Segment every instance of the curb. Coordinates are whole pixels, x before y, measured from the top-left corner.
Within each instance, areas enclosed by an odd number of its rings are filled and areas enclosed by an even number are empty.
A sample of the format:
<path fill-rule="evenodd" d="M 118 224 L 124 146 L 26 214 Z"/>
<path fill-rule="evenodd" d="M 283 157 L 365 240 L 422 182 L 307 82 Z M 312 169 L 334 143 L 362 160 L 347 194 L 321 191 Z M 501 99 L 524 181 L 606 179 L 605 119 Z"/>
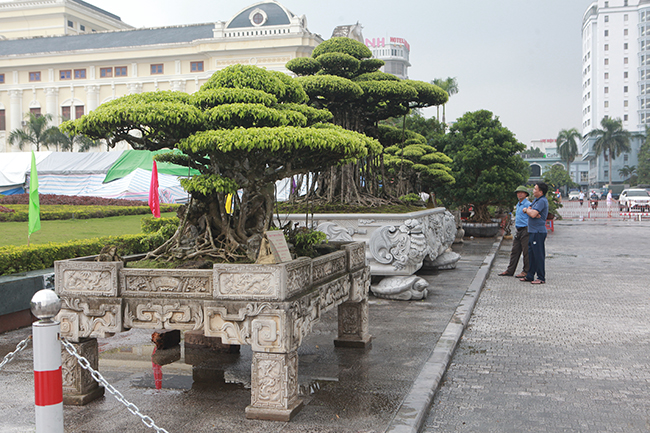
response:
<path fill-rule="evenodd" d="M 503 235 L 500 235 L 491 248 L 477 272 L 449 322 L 422 368 L 411 389 L 402 402 L 395 416 L 385 431 L 392 433 L 418 433 L 424 424 L 426 420 L 436 392 L 451 360 L 460 339 L 471 316 L 503 239 Z"/>

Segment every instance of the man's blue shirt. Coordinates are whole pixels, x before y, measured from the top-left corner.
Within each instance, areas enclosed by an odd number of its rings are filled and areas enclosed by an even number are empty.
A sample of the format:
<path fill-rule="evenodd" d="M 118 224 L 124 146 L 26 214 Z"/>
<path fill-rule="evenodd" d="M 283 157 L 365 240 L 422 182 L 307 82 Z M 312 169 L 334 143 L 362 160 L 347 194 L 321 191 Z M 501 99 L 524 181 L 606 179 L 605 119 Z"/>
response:
<path fill-rule="evenodd" d="M 516 206 L 515 225 L 517 228 L 528 227 L 528 221 L 529 217 L 523 212 L 523 208 L 530 207 L 531 203 L 528 198 L 524 198 L 521 202 L 518 202 Z"/>
<path fill-rule="evenodd" d="M 548 201 L 545 196 L 541 196 L 543 197 L 536 198 L 532 203 L 530 207 L 540 213 L 540 218 L 529 218 L 528 223 L 528 233 L 547 233 L 545 220 L 548 214 Z"/>

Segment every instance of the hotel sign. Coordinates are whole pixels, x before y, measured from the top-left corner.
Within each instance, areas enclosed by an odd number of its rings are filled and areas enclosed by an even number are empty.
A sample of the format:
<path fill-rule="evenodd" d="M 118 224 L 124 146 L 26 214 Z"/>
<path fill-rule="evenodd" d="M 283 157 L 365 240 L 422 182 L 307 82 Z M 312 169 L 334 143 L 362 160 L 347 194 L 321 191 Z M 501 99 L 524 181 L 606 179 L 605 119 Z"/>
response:
<path fill-rule="evenodd" d="M 385 47 L 385 38 L 374 38 L 370 39 L 366 38 L 365 41 L 365 46 L 375 48 Z M 407 51 L 411 52 L 410 51 L 410 46 L 406 40 L 402 38 L 390 37 L 389 39 L 390 43 L 402 44 L 406 47 Z"/>

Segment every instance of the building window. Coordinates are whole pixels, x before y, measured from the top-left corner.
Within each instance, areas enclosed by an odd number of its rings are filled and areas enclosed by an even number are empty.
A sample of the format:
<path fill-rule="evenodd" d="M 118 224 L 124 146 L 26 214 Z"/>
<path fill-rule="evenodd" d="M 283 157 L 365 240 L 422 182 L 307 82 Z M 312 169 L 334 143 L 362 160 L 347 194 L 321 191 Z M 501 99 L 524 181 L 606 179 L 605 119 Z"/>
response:
<path fill-rule="evenodd" d="M 41 73 L 39 72 L 30 72 L 29 75 L 29 80 L 30 82 L 34 82 L 41 81 Z"/>
<path fill-rule="evenodd" d="M 609 6 L 609 1 L 605 1 L 604 4 L 604 8 L 608 8 Z"/>
<path fill-rule="evenodd" d="M 624 50 L 627 50 L 628 48 L 628 43 L 624 43 Z"/>
<path fill-rule="evenodd" d="M 85 31 L 85 26 L 84 25 L 80 25 L 80 29 L 81 31 Z"/>
<path fill-rule="evenodd" d="M 604 101 L 604 107 L 607 108 L 609 107 L 609 101 Z"/>
<path fill-rule="evenodd" d="M 62 107 L 61 108 L 61 112 L 62 120 L 66 121 L 69 120 L 70 120 L 70 107 L 68 106 L 64 106 Z"/>
<path fill-rule="evenodd" d="M 581 171 L 580 174 L 580 181 L 581 183 L 586 182 L 588 182 L 588 171 Z"/>
<path fill-rule="evenodd" d="M 628 77 L 628 73 L 626 70 L 624 73 L 624 78 L 627 79 Z"/>
<path fill-rule="evenodd" d="M 100 77 L 103 78 L 108 78 L 113 76 L 113 68 L 111 67 L 107 68 L 101 68 L 100 71 Z"/>
<path fill-rule="evenodd" d="M 626 153 L 623 155 L 624 163 L 627 163 L 629 159 L 629 155 Z"/>
<path fill-rule="evenodd" d="M 607 178 L 609 177 L 609 172 L 608 170 L 604 170 L 604 177 Z"/>
<path fill-rule="evenodd" d="M 60 80 L 70 80 L 72 77 L 72 71 L 70 70 L 61 70 L 60 73 Z"/>
<path fill-rule="evenodd" d="M 204 71 L 204 62 L 202 61 L 198 62 L 191 62 L 190 64 L 190 68 L 191 72 L 200 72 Z"/>
<path fill-rule="evenodd" d="M 628 21 L 628 14 L 624 14 L 624 21 Z"/>
<path fill-rule="evenodd" d="M 5 111 L 4 109 L 0 109 L 0 129 L 1 131 L 5 131 L 6 129 Z"/>
<path fill-rule="evenodd" d="M 164 68 L 163 69 L 163 64 L 152 64 L 151 67 L 151 75 L 159 74 L 163 74 Z"/>
<path fill-rule="evenodd" d="M 604 51 L 608 51 L 609 47 L 608 43 L 607 45 L 606 43 L 604 46 Z"/>
<path fill-rule="evenodd" d="M 624 36 L 628 36 L 628 29 L 624 29 Z"/>
<path fill-rule="evenodd" d="M 609 91 L 608 87 L 605 87 L 604 89 L 604 93 L 607 94 Z"/>
<path fill-rule="evenodd" d="M 609 33 L 609 30 L 604 30 L 604 36 L 607 37 L 608 37 Z"/>
<path fill-rule="evenodd" d="M 0 74 L 0 84 L 4 84 L 5 82 L 5 74 Z"/>
<path fill-rule="evenodd" d="M 624 107 L 628 107 L 628 100 L 624 100 Z"/>
<path fill-rule="evenodd" d="M 624 93 L 627 93 L 628 91 L 628 86 L 624 86 Z"/>
<path fill-rule="evenodd" d="M 607 65 L 609 65 L 609 59 L 607 58 L 604 59 L 604 64 Z"/>
<path fill-rule="evenodd" d="M 628 0 L 624 0 L 624 6 L 628 6 Z"/>
<path fill-rule="evenodd" d="M 115 76 L 118 77 L 123 77 L 127 76 L 127 67 L 125 66 L 123 67 L 115 67 Z"/>
<path fill-rule="evenodd" d="M 68 27 L 73 28 L 74 28 L 74 22 L 70 20 L 68 20 L 67 23 Z"/>
<path fill-rule="evenodd" d="M 626 56 L 624 59 L 624 64 L 628 64 L 628 59 Z"/>
<path fill-rule="evenodd" d="M 610 16 L 606 15 L 604 17 L 604 22 L 607 22 L 605 23 L 609 22 L 609 17 Z"/>
<path fill-rule="evenodd" d="M 77 79 L 85 79 L 86 77 L 86 69 L 75 69 L 74 72 L 74 78 Z"/>
<path fill-rule="evenodd" d="M 530 176 L 533 177 L 540 177 L 541 175 L 541 168 L 540 166 L 536 164 L 532 164 L 531 166 L 530 164 Z"/>
<path fill-rule="evenodd" d="M 35 107 L 37 108 L 30 108 L 30 114 L 34 115 L 36 117 L 41 117 L 41 108 L 39 107 Z"/>
<path fill-rule="evenodd" d="M 84 114 L 84 107 L 83 105 L 81 106 L 75 106 L 75 119 L 77 119 L 81 118 Z"/>
<path fill-rule="evenodd" d="M 624 117 L 623 121 L 624 119 L 624 121 L 628 121 L 628 114 L 625 114 Z"/>

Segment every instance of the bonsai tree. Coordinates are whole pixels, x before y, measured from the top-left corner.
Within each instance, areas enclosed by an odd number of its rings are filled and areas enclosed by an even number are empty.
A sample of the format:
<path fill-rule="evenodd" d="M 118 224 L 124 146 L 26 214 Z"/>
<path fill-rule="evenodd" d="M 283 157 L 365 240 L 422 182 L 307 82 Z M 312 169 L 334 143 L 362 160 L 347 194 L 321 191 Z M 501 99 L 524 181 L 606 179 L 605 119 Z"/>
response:
<path fill-rule="evenodd" d="M 287 63 L 286 67 L 300 76 L 299 81 L 309 98 L 309 104 L 316 108 L 327 108 L 333 115 L 333 123 L 346 129 L 364 133 L 379 139 L 378 121 L 392 117 L 400 117 L 406 114 L 413 108 L 420 108 L 443 104 L 448 100 L 448 94 L 435 85 L 420 81 L 402 80 L 378 70 L 385 62 L 371 58 L 372 52 L 363 44 L 350 38 L 331 38 L 314 49 L 312 57 L 296 58 Z M 319 183 L 314 195 L 330 202 L 340 198 L 344 203 L 364 205 L 374 204 L 381 193 L 386 196 L 388 184 L 383 182 L 384 189 L 379 189 L 385 174 L 381 169 L 382 153 L 377 152 L 364 159 L 336 170 L 321 172 L 313 179 Z"/>
<path fill-rule="evenodd" d="M 548 184 L 554 190 L 565 186 L 569 188 L 579 186 L 574 182 L 573 182 L 567 171 L 560 164 L 554 164 L 549 170 L 544 173 L 544 182 Z"/>
<path fill-rule="evenodd" d="M 501 123 L 489 110 L 466 113 L 451 127 L 449 133 L 441 138 L 439 146 L 452 160 L 451 167 L 451 174 L 456 180 L 455 184 L 446 186 L 444 198 L 447 205 L 458 206 L 473 204 L 475 212 L 473 221 L 485 223 L 492 221 L 487 206 L 494 205 L 503 205 L 512 203 L 514 195 L 513 191 L 527 180 L 528 165 L 517 153 L 524 150 L 525 146 L 517 140 L 513 133 L 505 127 Z"/>
<path fill-rule="evenodd" d="M 80 133 L 95 139 L 105 138 L 111 147 L 123 139 L 137 149 L 175 148 L 181 151 L 157 155 L 156 160 L 176 163 L 197 170 L 201 173 L 180 182 L 191 195 L 191 201 L 183 210 L 182 219 L 174 236 L 154 253 L 178 258 L 213 257 L 228 259 L 247 253 L 252 258 L 256 256 L 262 233 L 270 227 L 274 200 L 274 183 L 280 179 L 355 161 L 381 149 L 377 141 L 361 134 L 327 123 L 332 117 L 330 112 L 306 106 L 307 96 L 296 81 L 281 73 L 250 66 L 235 65 L 215 73 L 194 95 L 177 92 L 151 92 L 126 96 L 106 103 L 79 119 L 61 126 L 70 133 Z M 234 211 L 227 210 L 225 205 L 229 193 L 235 202 Z"/>

